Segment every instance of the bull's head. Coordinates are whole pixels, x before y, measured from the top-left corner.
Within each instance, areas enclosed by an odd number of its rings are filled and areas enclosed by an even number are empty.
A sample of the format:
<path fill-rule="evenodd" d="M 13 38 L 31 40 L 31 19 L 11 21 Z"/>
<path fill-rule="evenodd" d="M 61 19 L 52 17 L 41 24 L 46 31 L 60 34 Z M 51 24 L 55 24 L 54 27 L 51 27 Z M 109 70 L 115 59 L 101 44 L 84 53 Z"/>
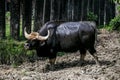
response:
<path fill-rule="evenodd" d="M 39 47 L 39 46 L 44 44 L 44 41 L 48 39 L 50 32 L 49 34 L 49 30 L 48 29 L 48 34 L 46 36 L 42 36 L 37 32 L 32 32 L 29 34 L 26 32 L 26 28 L 24 28 L 24 34 L 26 39 L 27 39 L 29 40 L 25 43 L 24 47 L 27 49 L 32 50 L 30 49 L 34 49 L 38 47 Z"/>

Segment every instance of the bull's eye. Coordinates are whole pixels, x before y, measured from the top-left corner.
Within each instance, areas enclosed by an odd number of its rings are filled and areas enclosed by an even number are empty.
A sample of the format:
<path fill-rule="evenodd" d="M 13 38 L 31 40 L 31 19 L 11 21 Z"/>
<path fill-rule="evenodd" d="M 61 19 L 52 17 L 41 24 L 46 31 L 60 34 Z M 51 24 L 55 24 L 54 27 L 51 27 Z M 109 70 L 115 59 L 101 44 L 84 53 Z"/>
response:
<path fill-rule="evenodd" d="M 40 45 L 43 46 L 45 45 L 45 42 L 40 42 Z"/>

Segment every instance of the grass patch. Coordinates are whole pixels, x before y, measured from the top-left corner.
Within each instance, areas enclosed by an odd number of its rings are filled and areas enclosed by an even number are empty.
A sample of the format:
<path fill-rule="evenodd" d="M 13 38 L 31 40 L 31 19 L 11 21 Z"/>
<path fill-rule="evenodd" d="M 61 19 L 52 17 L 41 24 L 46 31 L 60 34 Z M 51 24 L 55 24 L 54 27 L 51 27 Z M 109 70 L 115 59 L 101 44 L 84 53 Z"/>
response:
<path fill-rule="evenodd" d="M 15 65 L 20 64 L 25 61 L 33 61 L 37 58 L 34 58 L 38 56 L 36 56 L 36 52 L 34 51 L 28 51 L 24 49 L 24 41 L 20 42 L 13 40 L 1 40 L 0 43 L 1 47 L 0 45 L 0 63 L 3 64 L 10 64 L 11 66 L 11 64 L 15 66 Z"/>
<path fill-rule="evenodd" d="M 58 51 L 57 56 L 61 56 L 65 55 L 65 52 L 59 52 Z"/>

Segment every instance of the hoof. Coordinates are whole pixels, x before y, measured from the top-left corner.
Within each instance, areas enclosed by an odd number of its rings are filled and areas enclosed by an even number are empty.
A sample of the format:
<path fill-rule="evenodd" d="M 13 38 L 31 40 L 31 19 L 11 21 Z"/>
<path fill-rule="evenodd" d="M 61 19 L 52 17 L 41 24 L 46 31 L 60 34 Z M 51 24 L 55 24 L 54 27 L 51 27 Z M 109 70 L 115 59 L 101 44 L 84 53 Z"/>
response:
<path fill-rule="evenodd" d="M 53 70 L 55 70 L 55 66 L 53 65 L 49 65 L 51 64 L 47 65 L 46 66 L 45 70 L 55 71 Z"/>
<path fill-rule="evenodd" d="M 83 66 L 85 61 L 83 60 L 80 61 L 80 66 Z"/>

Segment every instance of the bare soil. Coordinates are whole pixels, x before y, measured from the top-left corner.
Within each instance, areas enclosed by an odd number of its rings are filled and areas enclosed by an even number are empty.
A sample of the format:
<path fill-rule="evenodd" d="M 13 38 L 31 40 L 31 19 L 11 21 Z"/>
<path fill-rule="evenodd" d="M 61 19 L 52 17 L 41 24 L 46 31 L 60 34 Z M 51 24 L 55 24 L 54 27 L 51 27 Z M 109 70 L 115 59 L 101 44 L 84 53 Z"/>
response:
<path fill-rule="evenodd" d="M 0 80 L 120 80 L 120 33 L 118 32 L 110 32 L 103 29 L 99 31 L 98 37 L 98 41 L 96 47 L 97 52 L 101 66 L 96 65 L 96 64 L 92 56 L 87 52 L 87 54 L 85 58 L 85 64 L 82 66 L 81 67 L 79 62 L 80 57 L 79 52 L 77 52 L 73 54 L 65 54 L 64 56 L 58 57 L 57 58 L 56 65 L 55 63 L 54 69 L 50 69 L 48 65 L 47 67 L 48 60 L 43 60 L 45 61 L 40 60 L 36 60 L 36 61 L 32 63 L 30 62 L 26 62 L 19 66 L 15 68 L 11 66 L 5 65 L 0 65 Z"/>

